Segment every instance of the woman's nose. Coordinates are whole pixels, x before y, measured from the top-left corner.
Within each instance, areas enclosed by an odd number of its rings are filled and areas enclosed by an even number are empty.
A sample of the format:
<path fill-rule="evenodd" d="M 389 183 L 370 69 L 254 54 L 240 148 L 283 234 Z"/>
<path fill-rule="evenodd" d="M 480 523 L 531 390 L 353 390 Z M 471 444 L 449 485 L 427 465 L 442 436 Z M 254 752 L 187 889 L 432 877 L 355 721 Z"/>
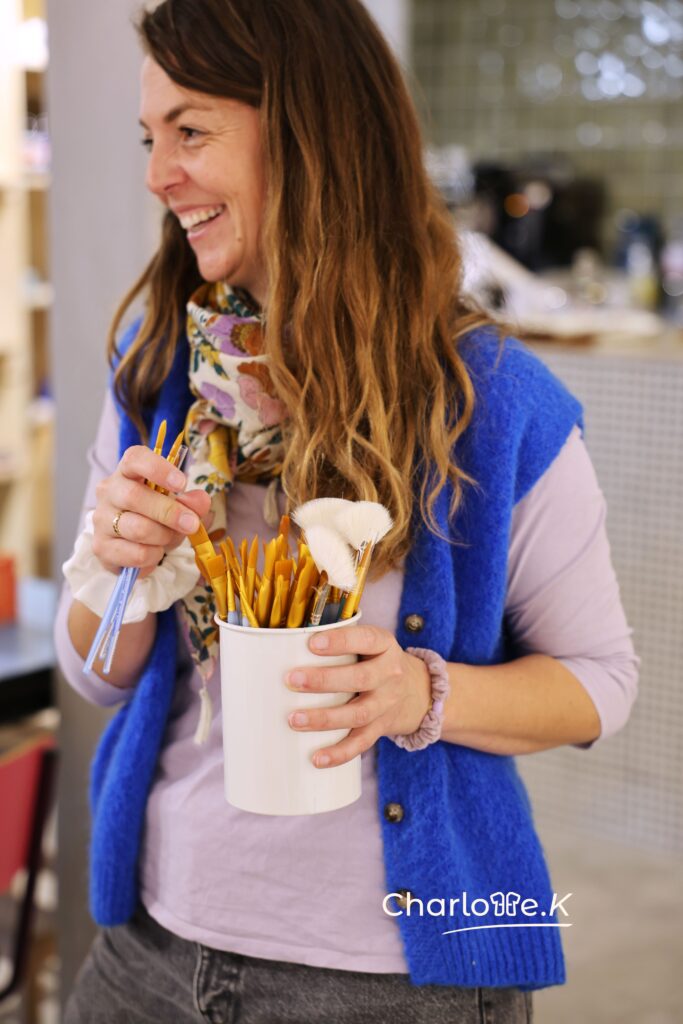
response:
<path fill-rule="evenodd" d="M 151 192 L 163 198 L 170 188 L 182 182 L 184 178 L 184 173 L 181 164 L 173 150 L 159 145 L 152 147 L 148 161 L 145 180 L 146 186 Z"/>

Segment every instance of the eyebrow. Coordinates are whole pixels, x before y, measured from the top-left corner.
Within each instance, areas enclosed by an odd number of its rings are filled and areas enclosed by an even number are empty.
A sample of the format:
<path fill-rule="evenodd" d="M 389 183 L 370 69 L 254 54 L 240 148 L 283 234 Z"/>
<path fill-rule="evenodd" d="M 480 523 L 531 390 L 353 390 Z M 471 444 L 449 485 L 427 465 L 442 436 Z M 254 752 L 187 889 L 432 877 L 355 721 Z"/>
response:
<path fill-rule="evenodd" d="M 206 106 L 195 103 L 185 103 L 177 106 L 168 111 L 163 117 L 163 121 L 166 125 L 171 123 L 188 110 L 208 111 L 210 108 Z M 148 129 L 148 127 L 142 119 L 138 119 L 141 127 Z"/>

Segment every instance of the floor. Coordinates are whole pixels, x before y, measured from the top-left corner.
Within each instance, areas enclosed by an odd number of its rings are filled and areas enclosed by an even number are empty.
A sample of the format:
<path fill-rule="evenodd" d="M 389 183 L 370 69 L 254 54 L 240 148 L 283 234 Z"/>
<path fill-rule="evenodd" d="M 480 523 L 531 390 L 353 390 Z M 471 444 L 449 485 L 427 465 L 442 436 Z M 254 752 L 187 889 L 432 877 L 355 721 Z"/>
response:
<path fill-rule="evenodd" d="M 555 892 L 574 894 L 565 904 L 573 927 L 562 930 L 567 964 L 567 985 L 539 991 L 534 997 L 534 1024 L 681 1024 L 683 1020 L 683 857 L 644 852 L 584 837 L 550 836 L 542 833 Z"/>

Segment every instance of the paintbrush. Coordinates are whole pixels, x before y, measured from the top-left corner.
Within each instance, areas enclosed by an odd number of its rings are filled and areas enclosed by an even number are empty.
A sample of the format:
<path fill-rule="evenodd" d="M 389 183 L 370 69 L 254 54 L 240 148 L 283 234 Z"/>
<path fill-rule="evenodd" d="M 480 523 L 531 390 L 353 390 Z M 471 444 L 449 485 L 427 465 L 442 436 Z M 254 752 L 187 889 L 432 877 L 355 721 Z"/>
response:
<path fill-rule="evenodd" d="M 298 628 L 303 624 L 309 599 L 311 589 L 318 577 L 318 570 L 311 556 L 304 558 L 298 567 L 298 573 L 294 587 L 294 592 L 289 602 L 286 624 L 287 628 Z"/>
<path fill-rule="evenodd" d="M 278 559 L 275 563 L 274 571 L 275 593 L 269 623 L 270 628 L 280 627 L 285 619 L 287 611 L 286 607 L 293 564 L 292 559 Z"/>
<path fill-rule="evenodd" d="M 227 623 L 240 625 L 240 618 L 236 608 L 235 594 L 232 573 L 228 566 L 226 573 L 226 583 L 227 605 L 228 610 L 227 615 Z"/>
<path fill-rule="evenodd" d="M 247 561 L 246 578 L 246 591 L 249 604 L 253 606 L 257 564 L 258 558 L 258 536 L 255 534 L 250 547 Z"/>
<path fill-rule="evenodd" d="M 249 626 L 253 628 L 259 628 L 259 623 L 248 600 L 244 578 L 240 576 L 239 583 L 239 590 L 241 617 L 241 622 L 242 626 Z"/>
<path fill-rule="evenodd" d="M 264 571 L 258 593 L 256 608 L 256 616 L 261 626 L 268 626 L 270 619 L 270 615 L 273 598 L 273 577 L 277 551 L 277 539 L 273 538 L 265 547 L 264 560 Z"/>
<path fill-rule="evenodd" d="M 391 529 L 393 521 L 387 509 L 378 502 L 360 501 L 352 504 L 350 508 L 340 510 L 335 519 L 335 525 L 340 533 L 357 552 L 356 577 L 355 586 L 346 594 L 339 618 L 341 620 L 349 619 L 355 614 L 364 588 L 374 547 Z"/>
<path fill-rule="evenodd" d="M 293 512 L 291 517 L 303 532 L 305 537 L 308 526 L 319 525 L 332 526 L 336 515 L 349 505 L 353 505 L 353 502 L 340 498 L 317 498 L 303 503 Z"/>
<path fill-rule="evenodd" d="M 225 620 L 227 616 L 227 598 L 226 565 L 222 554 L 216 554 L 206 559 L 206 567 L 209 577 L 211 587 L 214 594 L 216 606 L 219 617 Z"/>
<path fill-rule="evenodd" d="M 337 513 L 354 503 L 346 499 L 330 497 L 309 500 L 298 507 L 292 514 L 292 518 L 303 532 L 304 540 L 310 527 L 321 525 L 334 529 L 334 519 Z M 312 599 L 308 618 L 309 624 L 317 625 L 330 613 L 331 609 L 325 609 L 329 599 L 331 585 L 323 568 L 318 584 L 317 592 Z M 333 610 L 335 619 L 337 609 Z M 313 622 L 312 617 L 317 621 Z"/>
<path fill-rule="evenodd" d="M 139 576 L 139 569 L 135 567 L 125 567 L 120 575 L 122 579 L 122 584 L 116 600 L 116 607 L 110 628 L 100 650 L 100 657 L 103 661 L 103 674 L 109 674 L 126 611 L 134 585 Z M 188 450 L 182 443 L 182 431 L 175 440 L 166 460 L 180 469 Z M 154 450 L 154 454 L 162 454 L 163 440 L 166 433 L 166 421 L 162 421 L 158 432 Z M 169 492 L 146 481 L 147 486 L 164 494 Z"/>
<path fill-rule="evenodd" d="M 111 595 L 85 662 L 84 673 L 91 673 L 94 662 L 98 657 L 103 661 L 103 674 L 109 674 L 113 657 L 126 609 L 134 583 L 138 577 L 139 571 L 136 567 L 125 567 L 119 574 L 115 587 Z M 180 467 L 188 449 L 181 447 L 182 433 L 176 440 L 167 458 L 170 462 L 173 454 L 173 464 Z M 153 450 L 155 454 L 161 454 L 167 430 L 167 423 L 164 419 L 159 426 Z M 145 484 L 154 490 L 154 485 L 146 480 Z"/>
<path fill-rule="evenodd" d="M 321 577 L 313 599 L 307 625 L 319 626 L 326 602 L 330 586 L 339 586 L 345 589 L 351 589 L 355 586 L 356 578 L 352 553 L 343 537 L 330 527 L 322 525 L 309 525 L 306 534 L 307 543 L 316 566 L 321 573 Z"/>

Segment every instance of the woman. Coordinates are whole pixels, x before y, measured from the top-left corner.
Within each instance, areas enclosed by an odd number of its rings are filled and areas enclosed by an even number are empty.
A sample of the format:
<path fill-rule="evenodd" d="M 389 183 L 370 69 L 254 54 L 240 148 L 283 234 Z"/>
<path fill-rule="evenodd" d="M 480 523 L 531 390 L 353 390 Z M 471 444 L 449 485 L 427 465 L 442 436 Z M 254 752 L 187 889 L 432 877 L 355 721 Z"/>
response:
<path fill-rule="evenodd" d="M 359 0 L 166 0 L 139 22 L 143 47 L 141 125 L 149 156 L 147 186 L 166 206 L 160 249 L 113 319 L 110 341 L 113 379 L 94 449 L 83 544 L 104 572 L 135 564 L 153 579 L 201 518 L 234 537 L 275 535 L 279 514 L 314 496 L 378 499 L 389 508 L 395 525 L 378 550 L 363 600 L 364 624 L 336 630 L 316 669 L 289 674 L 292 689 L 356 693 L 342 709 L 290 720 L 292 729 L 350 729 L 344 741 L 320 748 L 315 763 L 321 772 L 361 754 L 363 795 L 355 804 L 332 813 L 290 819 L 247 814 L 224 801 L 216 646 L 201 584 L 165 596 L 124 627 L 110 677 L 87 679 L 81 670 L 100 616 L 66 585 L 56 628 L 62 665 L 73 686 L 96 704 L 123 704 L 100 742 L 92 774 L 91 908 L 101 929 L 70 998 L 66 1021 L 525 1021 L 531 1016 L 531 990 L 565 980 L 558 930 L 568 906 L 556 904 L 514 756 L 568 743 L 586 747 L 624 725 L 633 698 L 637 668 L 604 533 L 604 504 L 582 442 L 580 405 L 533 356 L 466 306 L 459 293 L 460 260 L 449 217 L 424 174 L 418 123 L 398 67 Z M 165 416 L 171 432 L 185 424 L 191 456 L 182 475 L 142 445 Z M 198 691 L 209 695 L 214 711 L 205 745 L 194 743 Z M 116 342 L 123 315 L 138 294 L 146 298 L 145 314 Z M 325 656 L 343 650 L 360 655 L 357 666 L 325 669 Z M 171 492 L 152 492 L 145 479 Z"/>

